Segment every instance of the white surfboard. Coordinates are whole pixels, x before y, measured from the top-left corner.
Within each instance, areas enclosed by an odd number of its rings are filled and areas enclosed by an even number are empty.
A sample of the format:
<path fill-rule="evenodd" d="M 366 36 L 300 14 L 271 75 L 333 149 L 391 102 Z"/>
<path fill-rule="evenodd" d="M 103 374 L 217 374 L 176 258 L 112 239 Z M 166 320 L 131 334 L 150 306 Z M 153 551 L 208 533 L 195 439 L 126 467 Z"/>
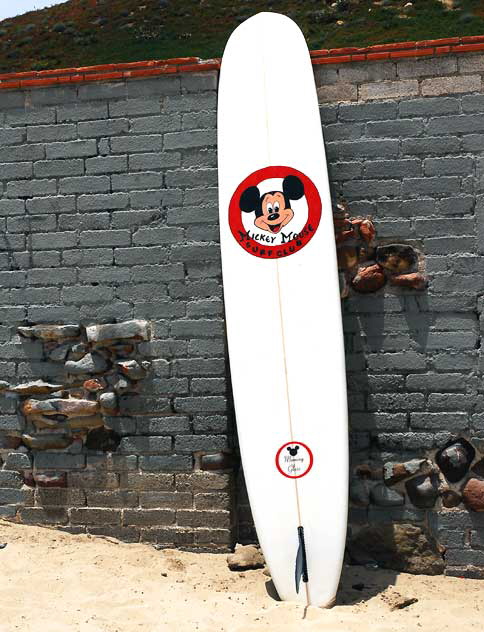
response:
<path fill-rule="evenodd" d="M 249 497 L 259 541 L 280 598 L 320 606 L 330 605 L 336 594 L 343 558 L 347 519 L 348 467 L 346 383 L 338 279 L 327 168 L 312 67 L 304 36 L 293 21 L 276 13 L 260 13 L 240 25 L 229 39 L 222 59 L 218 106 L 218 155 L 220 226 L 226 319 L 232 382 L 240 448 Z"/>

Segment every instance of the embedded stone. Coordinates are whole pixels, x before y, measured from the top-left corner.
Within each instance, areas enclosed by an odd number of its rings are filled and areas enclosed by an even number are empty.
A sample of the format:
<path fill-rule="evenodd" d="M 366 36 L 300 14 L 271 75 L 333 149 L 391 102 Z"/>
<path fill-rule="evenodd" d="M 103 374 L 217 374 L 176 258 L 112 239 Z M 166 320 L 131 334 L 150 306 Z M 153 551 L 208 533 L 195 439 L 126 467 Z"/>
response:
<path fill-rule="evenodd" d="M 133 320 L 119 323 L 100 325 L 93 325 L 86 328 L 87 341 L 99 343 L 111 340 L 127 339 L 142 340 L 149 340 L 149 322 L 142 320 Z"/>
<path fill-rule="evenodd" d="M 430 470 L 431 466 L 431 463 L 425 459 L 415 459 L 402 463 L 397 463 L 389 462 L 385 463 L 383 470 L 384 472 L 384 480 L 387 485 L 391 485 L 400 481 L 404 480 L 409 477 L 420 472 L 424 469 Z"/>
<path fill-rule="evenodd" d="M 122 361 L 115 362 L 120 371 L 131 380 L 139 380 L 143 379 L 146 375 L 145 371 L 136 360 L 128 360 Z"/>
<path fill-rule="evenodd" d="M 69 418 L 66 423 L 66 425 L 70 430 L 75 431 L 88 431 L 89 429 L 96 428 L 100 427 L 104 425 L 104 421 L 101 415 L 95 415 L 91 416 L 85 416 Z"/>
<path fill-rule="evenodd" d="M 67 473 L 58 473 L 46 472 L 42 473 L 34 472 L 33 475 L 34 482 L 40 487 L 59 487 L 63 488 L 67 487 Z"/>
<path fill-rule="evenodd" d="M 27 417 L 29 422 L 33 423 L 37 429 L 60 429 L 64 427 L 68 418 L 66 415 L 52 415 L 32 414 Z"/>
<path fill-rule="evenodd" d="M 365 219 L 360 223 L 359 228 L 359 232 L 362 239 L 369 245 L 374 239 L 376 235 L 376 231 L 373 223 L 370 219 Z"/>
<path fill-rule="evenodd" d="M 343 299 L 348 297 L 349 295 L 349 286 L 344 272 L 338 272 L 338 277 L 340 294 L 340 298 Z"/>
<path fill-rule="evenodd" d="M 337 249 L 337 253 L 338 269 L 343 270 L 347 270 L 352 268 L 356 266 L 358 262 L 358 252 L 357 248 L 350 246 L 345 246 Z"/>
<path fill-rule="evenodd" d="M 474 465 L 471 469 L 472 472 L 477 475 L 484 478 L 484 458 L 474 464 Z"/>
<path fill-rule="evenodd" d="M 350 228 L 352 229 L 342 231 L 337 233 L 336 236 L 336 244 L 339 244 L 349 240 L 355 238 L 355 232 L 353 228 Z"/>
<path fill-rule="evenodd" d="M 438 575 L 443 573 L 445 565 L 436 543 L 428 534 L 419 527 L 411 524 L 394 523 L 364 526 L 352 536 L 348 544 L 348 550 L 351 561 L 357 564 L 375 563 L 384 568 L 416 574 Z"/>
<path fill-rule="evenodd" d="M 352 503 L 360 507 L 367 507 L 370 502 L 369 489 L 368 484 L 366 479 L 354 478 L 356 479 L 352 479 L 350 486 L 350 499 Z"/>
<path fill-rule="evenodd" d="M 130 387 L 130 383 L 127 379 L 122 376 L 118 377 L 115 381 L 114 380 L 112 385 L 116 393 L 122 393 L 126 391 Z"/>
<path fill-rule="evenodd" d="M 97 450 L 107 452 L 112 452 L 116 451 L 119 445 L 121 438 L 116 432 L 103 426 L 89 431 L 89 432 L 86 438 L 86 449 Z"/>
<path fill-rule="evenodd" d="M 443 506 L 447 508 L 452 508 L 458 506 L 462 501 L 462 496 L 457 492 L 453 490 L 449 489 L 444 489 L 446 490 L 441 491 L 441 495 L 442 501 Z"/>
<path fill-rule="evenodd" d="M 86 344 L 82 343 L 77 343 L 70 348 L 69 360 L 78 360 L 82 359 L 84 355 L 88 352 L 88 348 Z"/>
<path fill-rule="evenodd" d="M 376 261 L 384 268 L 394 273 L 403 273 L 409 271 L 412 267 L 416 265 L 418 259 L 416 251 L 412 246 L 400 244 L 391 244 L 377 247 L 376 252 Z"/>
<path fill-rule="evenodd" d="M 364 263 L 368 261 L 373 261 L 375 258 L 375 249 L 367 244 L 365 244 L 365 245 L 359 248 L 359 261 L 360 263 Z"/>
<path fill-rule="evenodd" d="M 69 338 L 77 338 L 80 334 L 80 328 L 76 325 L 37 325 L 29 327 L 18 327 L 18 332 L 22 337 L 39 339 L 47 341 L 68 339 Z"/>
<path fill-rule="evenodd" d="M 438 483 L 438 478 L 434 475 L 423 475 L 411 479 L 405 483 L 405 486 L 410 500 L 417 508 L 431 508 L 434 506 L 439 494 Z"/>
<path fill-rule="evenodd" d="M 86 399 L 86 395 L 85 390 L 81 387 L 72 387 L 70 388 L 69 389 L 68 394 L 70 398 L 79 399 Z"/>
<path fill-rule="evenodd" d="M 462 491 L 463 501 L 468 509 L 477 512 L 484 512 L 484 481 L 475 478 L 471 478 L 466 483 Z"/>
<path fill-rule="evenodd" d="M 21 439 L 19 436 L 5 435 L 0 435 L 0 449 L 11 449 L 16 450 L 21 444 Z"/>
<path fill-rule="evenodd" d="M 64 433 L 52 433 L 27 434 L 22 435 L 22 440 L 25 445 L 31 449 L 38 450 L 63 449 L 71 445 L 73 440 L 72 436 Z"/>
<path fill-rule="evenodd" d="M 473 437 L 472 439 L 474 447 L 481 452 L 484 452 L 484 438 L 482 437 Z"/>
<path fill-rule="evenodd" d="M 455 483 L 462 479 L 467 473 L 472 462 L 475 456 L 475 450 L 469 442 L 462 438 L 446 446 L 436 454 L 435 460 L 440 469 L 449 482 Z"/>
<path fill-rule="evenodd" d="M 23 471 L 23 474 L 24 484 L 30 487 L 35 487 L 36 485 L 33 475 L 32 471 Z"/>
<path fill-rule="evenodd" d="M 339 216 L 341 214 L 346 217 L 349 217 L 349 207 L 348 203 L 345 199 L 341 199 L 337 202 L 335 211 L 333 212 Z"/>
<path fill-rule="evenodd" d="M 7 455 L 5 462 L 5 468 L 8 470 L 23 470 L 30 469 L 32 465 L 31 459 L 29 455 L 23 452 L 12 452 Z"/>
<path fill-rule="evenodd" d="M 201 470 L 226 470 L 231 469 L 235 466 L 236 461 L 232 454 L 225 452 L 220 452 L 213 454 L 205 454 L 201 456 L 200 464 Z"/>
<path fill-rule="evenodd" d="M 352 281 L 352 285 L 353 289 L 360 293 L 366 293 L 375 292 L 382 288 L 385 284 L 386 278 L 382 268 L 377 264 L 364 267 L 360 267 L 357 274 Z"/>
<path fill-rule="evenodd" d="M 253 570 L 263 568 L 265 564 L 264 558 L 262 553 L 255 545 L 243 545 L 237 544 L 234 553 L 227 556 L 227 563 L 230 570 L 239 571 Z"/>
<path fill-rule="evenodd" d="M 10 387 L 8 390 L 15 393 L 22 395 L 31 394 L 49 394 L 60 390 L 65 387 L 61 384 L 51 384 L 40 379 L 35 381 L 20 384 L 14 387 Z"/>
<path fill-rule="evenodd" d="M 358 465 L 355 469 L 355 473 L 362 478 L 366 478 L 372 480 L 382 480 L 383 476 L 383 471 L 381 467 L 373 467 L 366 463 Z"/>
<path fill-rule="evenodd" d="M 65 343 L 60 345 L 56 345 L 48 354 L 49 359 L 54 362 L 64 362 L 67 356 L 69 351 L 71 348 L 71 344 Z"/>
<path fill-rule="evenodd" d="M 99 404 L 104 411 L 111 412 L 115 411 L 117 408 L 117 398 L 115 393 L 111 392 L 103 393 L 99 396 Z"/>
<path fill-rule="evenodd" d="M 403 495 L 395 490 L 390 488 L 383 484 L 378 484 L 371 488 L 370 495 L 371 500 L 375 505 L 382 506 L 389 506 L 387 507 L 403 505 L 405 500 L 404 495 Z"/>
<path fill-rule="evenodd" d="M 68 399 L 55 399 L 39 400 L 29 399 L 24 402 L 23 409 L 24 414 L 28 415 L 33 414 L 40 414 L 44 416 L 59 415 L 70 417 L 73 416 L 88 416 L 99 411 L 99 402 L 84 399 L 70 398 Z"/>
<path fill-rule="evenodd" d="M 423 274 L 419 273 L 411 273 L 407 274 L 403 274 L 397 275 L 390 277 L 390 284 L 396 286 L 421 290 L 425 288 L 427 284 L 427 278 Z"/>
<path fill-rule="evenodd" d="M 102 390 L 106 387 L 106 383 L 104 379 L 100 378 L 91 378 L 93 379 L 86 380 L 83 384 L 84 389 L 90 392 L 97 392 Z"/>
<path fill-rule="evenodd" d="M 82 437 L 78 437 L 74 439 L 72 443 L 69 447 L 69 454 L 81 454 L 83 450 L 84 444 Z"/>
<path fill-rule="evenodd" d="M 349 219 L 344 212 L 339 211 L 335 211 L 333 215 L 333 221 L 334 229 L 336 234 L 351 230 L 352 232 L 353 228 L 352 222 Z"/>
<path fill-rule="evenodd" d="M 104 372 L 107 368 L 107 363 L 103 356 L 96 352 L 92 353 L 88 353 L 78 360 L 70 360 L 66 362 L 65 367 L 68 373 L 76 375 L 79 374 L 95 374 Z"/>
<path fill-rule="evenodd" d="M 123 344 L 114 344 L 109 346 L 111 350 L 116 356 L 121 357 L 129 357 L 133 353 L 135 349 L 134 345 L 125 343 Z"/>

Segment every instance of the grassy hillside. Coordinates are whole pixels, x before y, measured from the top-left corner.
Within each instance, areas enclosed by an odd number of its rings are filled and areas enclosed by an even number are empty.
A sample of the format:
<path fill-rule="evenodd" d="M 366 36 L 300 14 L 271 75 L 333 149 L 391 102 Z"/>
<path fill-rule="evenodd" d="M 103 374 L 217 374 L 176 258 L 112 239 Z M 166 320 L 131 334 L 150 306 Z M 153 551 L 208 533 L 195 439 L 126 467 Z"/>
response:
<path fill-rule="evenodd" d="M 338 0 L 330 4 L 320 0 L 247 0 L 243 1 L 215 0 L 70 0 L 59 5 L 0 22 L 0 72 L 43 69 L 195 55 L 204 58 L 220 56 L 228 35 L 244 19 L 262 10 L 276 11 L 287 14 L 298 22 L 305 34 L 310 48 L 353 46 L 451 36 L 484 34 L 484 0 L 454 0 L 454 10 L 447 9 L 437 0 L 376 0 Z M 274 33 L 274 46 L 284 46 Z"/>

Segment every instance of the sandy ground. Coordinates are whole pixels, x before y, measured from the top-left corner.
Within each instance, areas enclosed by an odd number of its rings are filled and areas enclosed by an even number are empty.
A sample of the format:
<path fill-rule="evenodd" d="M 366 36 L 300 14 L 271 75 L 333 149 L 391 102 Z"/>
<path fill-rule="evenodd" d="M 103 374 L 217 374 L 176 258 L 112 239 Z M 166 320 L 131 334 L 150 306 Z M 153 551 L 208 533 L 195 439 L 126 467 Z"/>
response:
<path fill-rule="evenodd" d="M 239 573 L 228 570 L 225 555 L 188 553 L 171 550 L 158 551 L 149 545 L 119 543 L 110 539 L 71 535 L 44 528 L 15 525 L 0 521 L 0 544 L 7 543 L 6 548 L 0 548 L 0 632 L 137 632 L 194 632 L 252 632 L 266 630 L 273 632 L 313 631 L 380 632 L 446 631 L 465 626 L 466 630 L 483 630 L 484 611 L 484 582 L 454 578 L 419 576 L 353 567 L 345 567 L 336 607 L 326 610 L 277 601 L 269 578 L 260 570 Z M 391 604 L 398 595 L 419 600 L 400 610 L 391 610 Z"/>

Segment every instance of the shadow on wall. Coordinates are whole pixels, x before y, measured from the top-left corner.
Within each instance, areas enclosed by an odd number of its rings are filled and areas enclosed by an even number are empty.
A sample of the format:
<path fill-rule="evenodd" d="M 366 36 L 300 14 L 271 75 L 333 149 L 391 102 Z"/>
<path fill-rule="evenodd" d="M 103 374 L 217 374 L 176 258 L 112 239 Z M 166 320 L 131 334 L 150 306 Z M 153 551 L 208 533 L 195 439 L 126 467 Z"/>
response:
<path fill-rule="evenodd" d="M 423 257 L 413 244 L 378 242 L 371 218 L 351 218 L 345 204 L 339 204 L 335 214 L 335 227 L 342 292 L 347 374 L 350 439 L 350 506 L 347 551 L 347 562 L 415 573 L 438 574 L 444 571 L 443 553 L 424 527 L 430 494 L 425 485 L 418 486 L 410 494 L 408 487 L 420 475 L 424 477 L 431 473 L 431 464 L 425 459 L 411 460 L 418 445 L 404 445 L 409 428 L 407 409 L 413 398 L 423 399 L 422 393 L 407 393 L 404 371 L 423 370 L 421 353 L 426 351 L 430 324 L 426 311 L 426 299 L 422 292 L 427 284 Z M 382 589 L 380 578 L 374 586 L 375 594 Z M 382 581 L 391 582 L 394 578 L 391 574 Z M 397 466 L 397 473 L 393 473 L 392 466 Z"/>
<path fill-rule="evenodd" d="M 379 409 L 400 411 L 405 393 L 405 376 L 385 371 L 383 351 L 391 351 L 394 360 L 406 363 L 426 349 L 430 322 L 425 316 L 428 301 L 423 293 L 427 283 L 423 256 L 413 244 L 378 242 L 372 218 L 351 218 L 345 203 L 335 209 L 334 217 L 341 291 L 343 300 L 344 328 L 347 365 L 348 401 L 350 416 L 350 443 L 352 479 L 350 498 L 351 504 L 346 563 L 366 566 L 366 572 L 379 567 L 390 569 L 383 575 L 367 577 L 363 582 L 356 579 L 357 570 L 345 565 L 341 580 L 340 603 L 351 603 L 373 596 L 395 581 L 396 571 L 435 574 L 442 573 L 444 566 L 441 553 L 434 540 L 424 531 L 425 512 L 411 504 L 405 505 L 405 494 L 391 485 L 397 482 L 383 476 L 383 465 L 390 459 L 411 458 L 411 449 L 407 454 L 395 446 L 391 454 L 386 446 L 379 443 L 378 431 L 407 431 L 407 413 L 381 413 Z M 256 536 L 241 470 L 238 479 L 238 540 L 245 543 L 256 541 Z M 399 482 L 425 470 L 415 464 L 415 470 L 399 478 Z M 384 286 L 390 288 L 385 295 Z"/>

